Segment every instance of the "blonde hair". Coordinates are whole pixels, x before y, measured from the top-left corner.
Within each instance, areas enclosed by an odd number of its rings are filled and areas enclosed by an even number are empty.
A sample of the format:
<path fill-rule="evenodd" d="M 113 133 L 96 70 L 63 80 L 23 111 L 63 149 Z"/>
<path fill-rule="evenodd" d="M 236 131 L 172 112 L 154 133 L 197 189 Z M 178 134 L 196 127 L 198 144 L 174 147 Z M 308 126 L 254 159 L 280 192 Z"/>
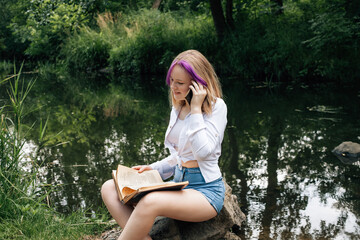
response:
<path fill-rule="evenodd" d="M 199 51 L 195 50 L 188 50 L 179 54 L 173 61 L 168 71 L 167 78 L 167 82 L 170 86 L 169 77 L 174 66 L 181 62 L 186 62 L 192 69 L 199 78 L 201 84 L 204 85 L 206 90 L 207 90 L 207 94 L 202 105 L 202 111 L 209 115 L 212 113 L 212 104 L 216 102 L 216 98 L 222 98 L 222 92 L 220 83 L 212 65 L 210 63 Z M 185 100 L 181 100 L 177 101 L 174 97 L 170 88 L 169 91 L 169 96 L 170 104 L 179 110 L 185 104 Z M 182 64 L 178 65 L 182 67 L 191 75 L 195 73 L 190 73 L 188 69 L 183 67 Z M 203 80 L 206 84 L 202 84 Z"/>

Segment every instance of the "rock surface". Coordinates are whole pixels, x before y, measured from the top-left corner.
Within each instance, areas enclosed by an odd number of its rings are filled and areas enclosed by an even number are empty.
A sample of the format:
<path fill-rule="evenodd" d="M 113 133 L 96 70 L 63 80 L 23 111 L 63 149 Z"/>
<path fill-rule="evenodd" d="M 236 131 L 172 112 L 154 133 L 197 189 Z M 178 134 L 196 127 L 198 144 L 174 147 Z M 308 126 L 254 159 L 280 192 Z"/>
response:
<path fill-rule="evenodd" d="M 232 188 L 224 181 L 226 188 L 224 206 L 219 215 L 209 221 L 193 223 L 194 222 L 185 222 L 163 217 L 157 217 L 149 235 L 155 240 L 180 240 L 182 239 L 191 240 L 214 239 L 212 240 L 225 239 L 229 239 L 233 240 L 240 239 L 237 235 L 231 232 L 232 229 L 239 228 L 245 219 L 245 215 L 241 210 L 236 196 L 232 194 Z M 120 235 L 121 231 L 118 227 L 118 229 L 113 229 L 102 235 L 102 239 L 111 240 L 115 239 Z"/>
<path fill-rule="evenodd" d="M 360 160 L 360 144 L 348 141 L 342 143 L 333 149 L 332 152 L 336 157 L 344 163 L 347 164 L 351 164 L 355 162 Z"/>

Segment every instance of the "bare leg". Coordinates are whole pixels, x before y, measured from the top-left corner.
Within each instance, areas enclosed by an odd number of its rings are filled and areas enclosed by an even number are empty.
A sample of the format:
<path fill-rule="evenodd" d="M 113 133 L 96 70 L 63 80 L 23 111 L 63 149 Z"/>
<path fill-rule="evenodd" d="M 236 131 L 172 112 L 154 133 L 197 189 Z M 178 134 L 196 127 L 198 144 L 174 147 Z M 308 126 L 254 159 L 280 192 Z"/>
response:
<path fill-rule="evenodd" d="M 118 196 L 115 186 L 114 181 L 112 180 L 108 180 L 102 185 L 101 192 L 102 198 L 107 208 L 112 216 L 118 224 L 119 224 L 121 228 L 124 228 L 134 208 L 131 206 L 122 204 L 119 199 Z"/>
<path fill-rule="evenodd" d="M 153 192 L 148 194 L 142 198 L 133 211 L 119 239 L 119 240 L 136 239 L 145 239 L 150 231 L 156 217 L 159 216 L 163 216 L 184 221 L 197 222 L 209 220 L 218 214 L 208 201 L 200 192 L 190 189 L 179 191 L 173 191 Z"/>
<path fill-rule="evenodd" d="M 108 180 L 102 185 L 101 192 L 102 198 L 107 208 L 112 216 L 116 221 L 123 230 L 125 226 L 134 209 L 135 208 L 129 205 L 125 205 L 121 203 L 118 197 L 117 191 L 113 180 Z M 141 239 L 148 240 L 152 238 L 148 235 L 147 235 Z"/>

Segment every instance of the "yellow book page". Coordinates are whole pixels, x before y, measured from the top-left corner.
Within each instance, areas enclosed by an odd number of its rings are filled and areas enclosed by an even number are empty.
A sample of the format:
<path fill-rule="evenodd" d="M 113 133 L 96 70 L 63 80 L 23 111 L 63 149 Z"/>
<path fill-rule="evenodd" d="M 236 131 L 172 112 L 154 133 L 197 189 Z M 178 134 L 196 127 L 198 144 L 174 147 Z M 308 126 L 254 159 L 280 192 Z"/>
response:
<path fill-rule="evenodd" d="M 133 194 L 131 193 L 135 192 L 137 191 L 133 189 L 128 187 L 123 187 L 121 191 L 123 196 L 126 197 L 128 195 Z"/>

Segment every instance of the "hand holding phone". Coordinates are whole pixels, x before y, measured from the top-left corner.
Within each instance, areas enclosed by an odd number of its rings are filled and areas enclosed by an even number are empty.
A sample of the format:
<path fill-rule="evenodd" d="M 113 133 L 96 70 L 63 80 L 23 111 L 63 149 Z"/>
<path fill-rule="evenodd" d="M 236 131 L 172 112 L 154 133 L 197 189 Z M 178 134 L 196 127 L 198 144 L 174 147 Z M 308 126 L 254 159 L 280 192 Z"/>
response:
<path fill-rule="evenodd" d="M 193 94 L 192 90 L 189 88 L 188 92 L 185 98 L 189 105 L 191 105 L 191 101 Z"/>
<path fill-rule="evenodd" d="M 195 114 L 202 113 L 202 106 L 205 99 L 207 95 L 207 91 L 206 87 L 201 84 L 197 83 L 196 81 L 192 80 L 192 84 L 189 86 L 191 94 L 193 95 L 191 101 L 191 114 Z"/>

